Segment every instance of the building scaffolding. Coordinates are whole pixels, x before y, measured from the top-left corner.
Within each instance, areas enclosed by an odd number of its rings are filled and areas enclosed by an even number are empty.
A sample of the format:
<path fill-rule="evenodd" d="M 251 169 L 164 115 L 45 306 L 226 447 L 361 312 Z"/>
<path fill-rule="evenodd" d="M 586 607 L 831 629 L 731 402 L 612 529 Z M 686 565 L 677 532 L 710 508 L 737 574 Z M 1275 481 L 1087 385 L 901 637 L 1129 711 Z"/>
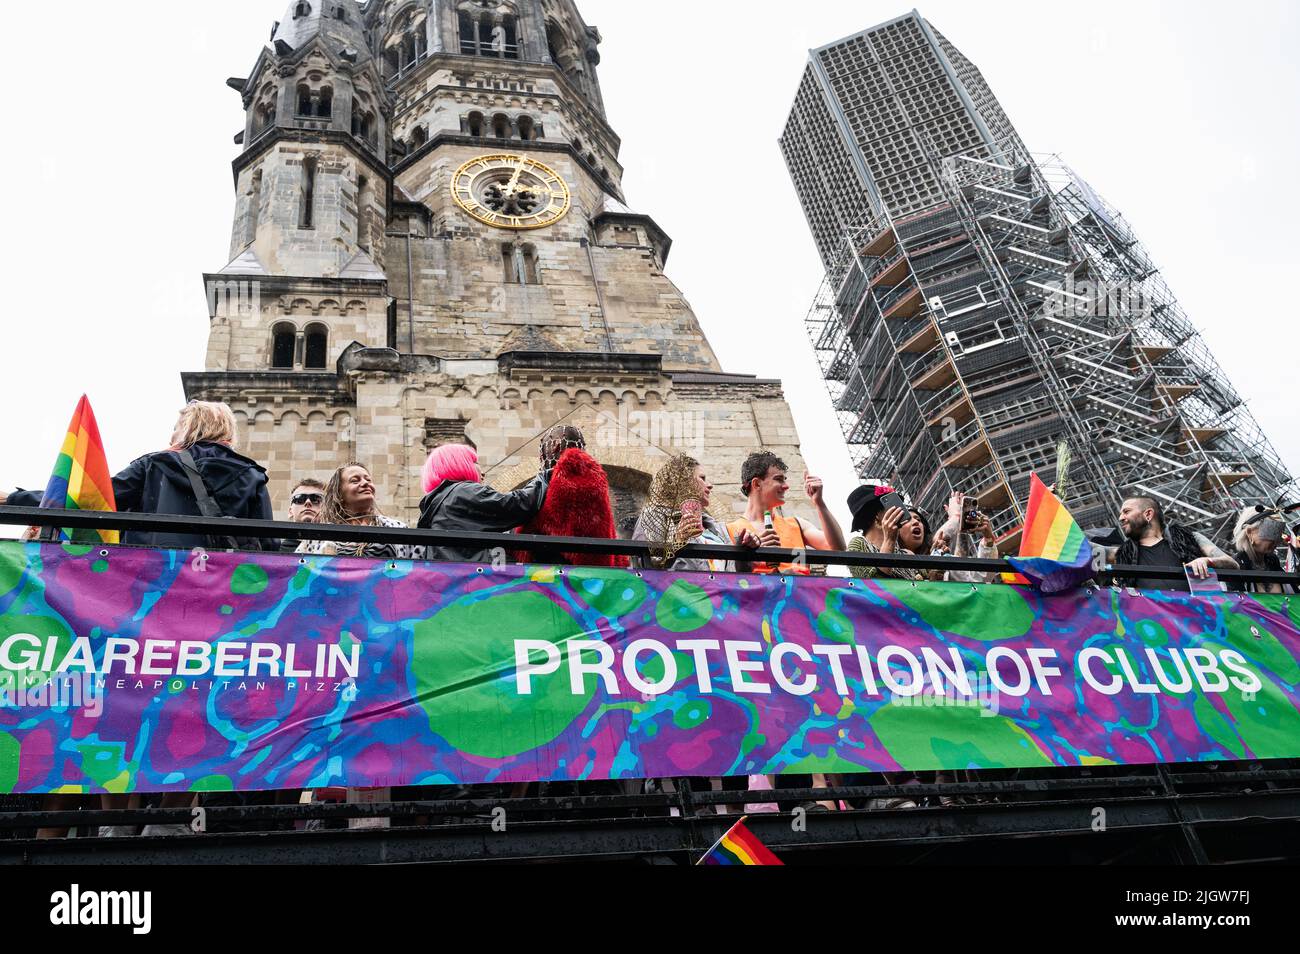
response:
<path fill-rule="evenodd" d="M 1056 482 L 1059 447 L 1068 444 L 1072 461 L 1064 496 L 1083 526 L 1113 526 L 1122 498 L 1140 493 L 1160 501 L 1171 519 L 1227 544 L 1239 508 L 1300 498 L 1295 482 L 1123 217 L 1058 157 L 1029 154 L 974 68 L 915 14 L 817 51 L 781 145 L 811 223 L 827 224 L 826 205 L 837 205 L 838 230 L 813 226 L 828 271 L 805 322 L 860 478 L 893 483 L 928 513 L 936 513 L 955 489 L 977 497 L 1006 549 L 1017 544 L 1032 471 L 1049 484 Z M 907 135 L 912 166 L 887 181 L 872 175 L 892 153 L 862 116 L 883 116 L 879 103 L 863 104 L 870 76 L 881 80 L 880 101 L 906 102 L 907 70 L 928 76 L 926 55 L 958 69 L 932 86 L 965 84 L 967 132 L 950 115 L 941 121 L 918 107 Z M 819 155 L 840 163 L 857 151 L 869 189 L 809 176 Z M 841 125 L 840 138 L 812 134 L 827 116 Z M 819 82 L 833 104 L 819 110 L 808 105 Z"/>

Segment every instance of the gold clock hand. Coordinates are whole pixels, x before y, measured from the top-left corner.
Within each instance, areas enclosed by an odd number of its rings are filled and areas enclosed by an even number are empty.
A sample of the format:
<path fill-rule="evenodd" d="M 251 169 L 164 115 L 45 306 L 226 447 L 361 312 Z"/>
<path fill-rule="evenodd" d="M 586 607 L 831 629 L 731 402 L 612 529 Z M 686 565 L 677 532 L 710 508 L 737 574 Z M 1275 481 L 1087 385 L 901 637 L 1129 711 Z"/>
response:
<path fill-rule="evenodd" d="M 518 161 L 515 172 L 507 187 L 506 195 L 512 198 L 517 190 L 519 180 L 525 168 L 525 164 L 527 160 L 527 156 L 521 156 Z"/>

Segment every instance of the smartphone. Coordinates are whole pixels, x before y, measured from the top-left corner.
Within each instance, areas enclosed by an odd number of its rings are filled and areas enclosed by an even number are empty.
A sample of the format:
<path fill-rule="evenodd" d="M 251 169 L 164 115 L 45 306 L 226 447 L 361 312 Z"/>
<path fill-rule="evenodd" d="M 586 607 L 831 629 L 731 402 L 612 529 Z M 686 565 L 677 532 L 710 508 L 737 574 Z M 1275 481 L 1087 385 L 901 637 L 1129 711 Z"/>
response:
<path fill-rule="evenodd" d="M 902 510 L 907 511 L 908 507 L 902 495 L 896 492 L 891 492 L 882 498 L 883 508 L 885 512 L 895 508 Z"/>

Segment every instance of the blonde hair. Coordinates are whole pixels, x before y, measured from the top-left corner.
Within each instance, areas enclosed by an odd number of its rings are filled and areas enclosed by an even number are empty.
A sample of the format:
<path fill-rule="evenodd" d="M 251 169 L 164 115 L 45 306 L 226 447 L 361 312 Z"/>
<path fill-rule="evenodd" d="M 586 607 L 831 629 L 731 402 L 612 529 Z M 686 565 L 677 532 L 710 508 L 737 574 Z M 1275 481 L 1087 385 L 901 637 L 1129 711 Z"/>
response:
<path fill-rule="evenodd" d="M 1233 540 L 1237 549 L 1248 557 L 1256 567 L 1260 566 L 1250 539 L 1249 531 L 1252 527 L 1261 528 L 1266 521 L 1283 522 L 1280 515 L 1273 514 L 1260 520 L 1261 514 L 1268 511 L 1252 506 L 1241 511 L 1234 528 L 1233 535 Z"/>
<path fill-rule="evenodd" d="M 1249 539 L 1248 532 L 1250 519 L 1256 516 L 1257 512 L 1254 507 L 1249 507 L 1240 512 L 1233 531 L 1233 541 L 1238 550 L 1250 554 L 1252 550 Z"/>
<path fill-rule="evenodd" d="M 233 444 L 236 434 L 236 427 L 234 415 L 230 407 L 223 403 L 193 401 L 181 411 L 171 441 L 171 450 L 186 450 L 201 442 L 219 443 L 229 445 Z"/>

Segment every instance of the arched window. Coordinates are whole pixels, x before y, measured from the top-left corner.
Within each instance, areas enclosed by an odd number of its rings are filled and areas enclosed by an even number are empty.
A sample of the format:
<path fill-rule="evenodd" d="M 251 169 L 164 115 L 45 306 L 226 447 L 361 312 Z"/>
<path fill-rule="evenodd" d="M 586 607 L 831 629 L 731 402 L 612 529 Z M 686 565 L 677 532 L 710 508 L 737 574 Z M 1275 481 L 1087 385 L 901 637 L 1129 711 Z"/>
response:
<path fill-rule="evenodd" d="M 305 157 L 302 162 L 302 176 L 300 202 L 300 216 L 299 227 L 303 229 L 313 229 L 313 212 L 316 174 L 318 161 L 316 157 Z"/>
<path fill-rule="evenodd" d="M 498 114 L 493 117 L 493 134 L 495 138 L 502 139 L 510 139 L 512 134 L 511 125 L 509 117 L 503 114 Z"/>
<path fill-rule="evenodd" d="M 651 475 L 634 469 L 614 466 L 607 466 L 606 470 L 610 489 L 610 497 L 615 520 L 615 526 L 621 538 L 632 539 L 638 518 L 647 501 L 651 484 Z"/>
<path fill-rule="evenodd" d="M 335 9 L 335 18 L 340 21 L 347 22 L 347 18 L 345 10 L 341 5 Z"/>
<path fill-rule="evenodd" d="M 316 106 L 316 117 L 328 119 L 332 117 L 332 90 L 327 87 L 320 91 Z"/>
<path fill-rule="evenodd" d="M 358 176 L 357 224 L 358 244 L 363 249 L 369 251 L 370 243 L 370 218 L 371 190 L 369 180 L 366 176 Z"/>
<path fill-rule="evenodd" d="M 458 30 L 461 55 L 491 56 L 499 58 L 518 59 L 520 50 L 519 21 L 516 15 L 481 9 L 482 5 L 462 3 L 458 15 Z"/>
<path fill-rule="evenodd" d="M 275 112 L 275 108 L 273 104 L 268 104 L 260 105 L 256 110 L 254 116 L 254 123 L 253 130 L 255 135 L 261 132 L 273 124 Z"/>
<path fill-rule="evenodd" d="M 299 2 L 296 7 L 294 15 L 295 19 L 300 19 L 309 16 L 311 13 L 311 7 L 309 3 L 305 2 Z"/>
<path fill-rule="evenodd" d="M 520 116 L 517 121 L 520 139 L 526 141 L 531 141 L 537 138 L 537 130 L 531 117 L 527 116 Z"/>
<path fill-rule="evenodd" d="M 546 27 L 546 34 L 549 53 L 554 65 L 561 66 L 562 52 L 566 44 L 563 32 L 555 22 L 548 21 Z"/>
<path fill-rule="evenodd" d="M 297 115 L 301 117 L 309 117 L 313 115 L 313 111 L 312 94 L 310 88 L 304 84 L 297 87 Z"/>
<path fill-rule="evenodd" d="M 469 135 L 476 137 L 483 137 L 485 129 L 485 118 L 481 113 L 475 112 L 471 112 L 467 118 L 466 127 Z"/>
<path fill-rule="evenodd" d="M 304 367 L 308 370 L 326 370 L 328 359 L 328 328 L 320 323 L 307 326 L 305 338 L 305 350 Z"/>
<path fill-rule="evenodd" d="M 295 362 L 296 336 L 296 328 L 291 323 L 279 323 L 273 329 L 272 368 L 278 370 L 292 370 Z"/>
<path fill-rule="evenodd" d="M 367 142 L 372 146 L 376 146 L 377 140 L 374 123 L 374 113 L 365 109 L 354 99 L 352 107 L 351 126 L 352 135 Z"/>
<path fill-rule="evenodd" d="M 514 16 L 506 14 L 503 18 L 501 25 L 504 31 L 504 48 L 501 54 L 508 59 L 519 59 L 519 44 L 517 20 Z"/>
<path fill-rule="evenodd" d="M 524 244 L 523 251 L 525 268 L 524 273 L 524 283 L 532 285 L 541 284 L 538 255 L 536 247 L 531 244 Z"/>
<path fill-rule="evenodd" d="M 410 144 L 412 152 L 426 144 L 428 140 L 428 134 L 423 126 L 417 128 L 412 132 Z"/>
<path fill-rule="evenodd" d="M 557 23 L 547 20 L 547 39 L 549 54 L 554 65 L 564 73 L 567 79 L 580 89 L 584 88 L 584 76 L 585 68 L 577 46 Z"/>
<path fill-rule="evenodd" d="M 462 55 L 477 55 L 478 51 L 476 26 L 475 22 L 467 11 L 461 10 L 458 15 L 460 45 Z"/>
<path fill-rule="evenodd" d="M 506 284 L 531 285 L 541 284 L 537 249 L 531 244 L 509 242 L 502 245 L 502 257 Z"/>
<path fill-rule="evenodd" d="M 255 241 L 259 222 L 263 176 L 262 169 L 257 169 L 252 178 L 248 200 L 247 225 L 245 236 L 246 243 L 250 244 Z"/>

